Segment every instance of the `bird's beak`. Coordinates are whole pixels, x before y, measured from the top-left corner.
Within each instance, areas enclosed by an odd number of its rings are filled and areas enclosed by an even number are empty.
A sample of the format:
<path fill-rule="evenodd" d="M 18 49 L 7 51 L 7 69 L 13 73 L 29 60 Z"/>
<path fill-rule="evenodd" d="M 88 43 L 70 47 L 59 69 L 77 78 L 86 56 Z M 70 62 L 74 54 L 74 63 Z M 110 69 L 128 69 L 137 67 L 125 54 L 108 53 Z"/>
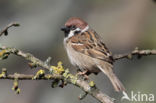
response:
<path fill-rule="evenodd" d="M 66 31 L 66 27 L 61 27 L 61 31 Z"/>
<path fill-rule="evenodd" d="M 64 31 L 65 33 L 69 33 L 70 29 L 71 28 L 65 27 L 61 27 L 61 31 Z"/>

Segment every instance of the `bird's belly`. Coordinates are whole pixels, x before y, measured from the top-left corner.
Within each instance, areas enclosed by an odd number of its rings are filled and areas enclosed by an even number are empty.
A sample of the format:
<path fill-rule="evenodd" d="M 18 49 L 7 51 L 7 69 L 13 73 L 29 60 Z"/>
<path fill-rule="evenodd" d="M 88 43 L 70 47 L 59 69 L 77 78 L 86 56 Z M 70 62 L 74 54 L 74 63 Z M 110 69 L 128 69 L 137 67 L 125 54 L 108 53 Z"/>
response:
<path fill-rule="evenodd" d="M 79 67 L 80 70 L 85 71 L 83 70 L 88 70 L 93 73 L 97 73 L 101 71 L 97 68 L 97 67 L 94 61 L 92 60 L 94 59 L 84 54 L 78 52 L 71 48 L 68 48 L 67 50 L 66 48 L 68 56 L 70 60 L 70 61 L 74 66 Z"/>

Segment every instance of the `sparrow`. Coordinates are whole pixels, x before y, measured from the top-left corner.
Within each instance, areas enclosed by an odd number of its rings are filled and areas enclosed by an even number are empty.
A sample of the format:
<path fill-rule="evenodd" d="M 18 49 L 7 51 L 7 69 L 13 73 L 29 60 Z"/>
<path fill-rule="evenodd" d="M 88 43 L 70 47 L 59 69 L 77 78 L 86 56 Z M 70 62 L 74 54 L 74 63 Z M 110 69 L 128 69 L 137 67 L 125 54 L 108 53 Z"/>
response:
<path fill-rule="evenodd" d="M 92 73 L 97 74 L 102 71 L 110 80 L 115 90 L 115 91 L 119 92 L 120 91 L 125 91 L 125 88 L 115 74 L 113 70 L 113 60 L 112 53 L 111 53 L 103 42 L 101 38 L 94 30 L 89 27 L 88 23 L 81 19 L 81 18 L 76 17 L 72 17 L 68 19 L 65 24 L 61 29 L 64 33 L 65 34 L 64 43 L 65 48 L 67 52 L 67 54 L 72 65 L 73 65 L 83 72 L 84 74 L 88 75 Z"/>

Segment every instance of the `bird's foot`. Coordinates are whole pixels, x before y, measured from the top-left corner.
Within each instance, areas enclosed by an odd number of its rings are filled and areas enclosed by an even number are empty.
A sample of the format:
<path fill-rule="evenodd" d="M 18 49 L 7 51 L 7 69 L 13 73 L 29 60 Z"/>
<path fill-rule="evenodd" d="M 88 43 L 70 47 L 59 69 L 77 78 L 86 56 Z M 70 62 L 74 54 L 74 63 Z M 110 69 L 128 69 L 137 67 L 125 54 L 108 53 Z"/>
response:
<path fill-rule="evenodd" d="M 89 78 L 87 74 L 88 72 L 86 69 L 85 71 L 81 72 L 83 71 L 77 71 L 79 72 L 75 75 L 83 77 L 84 80 L 89 80 Z"/>

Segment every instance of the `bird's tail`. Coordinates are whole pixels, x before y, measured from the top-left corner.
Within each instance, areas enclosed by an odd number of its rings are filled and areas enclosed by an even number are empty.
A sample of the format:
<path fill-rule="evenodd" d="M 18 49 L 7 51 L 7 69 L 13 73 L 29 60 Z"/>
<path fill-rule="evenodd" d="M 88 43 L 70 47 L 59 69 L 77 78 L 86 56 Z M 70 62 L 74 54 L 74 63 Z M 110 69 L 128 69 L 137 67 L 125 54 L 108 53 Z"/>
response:
<path fill-rule="evenodd" d="M 110 80 L 115 90 L 115 91 L 120 92 L 121 91 L 125 91 L 125 89 L 123 85 L 118 78 L 114 73 L 112 69 L 113 68 L 112 64 L 106 63 L 105 62 L 103 66 L 98 66 L 101 71 L 105 74 L 107 75 L 107 76 Z"/>
<path fill-rule="evenodd" d="M 112 72 L 113 73 L 108 73 L 108 75 L 107 75 L 111 82 L 115 90 L 115 91 L 119 92 L 120 91 L 125 91 L 125 89 L 123 85 L 115 74 Z"/>

